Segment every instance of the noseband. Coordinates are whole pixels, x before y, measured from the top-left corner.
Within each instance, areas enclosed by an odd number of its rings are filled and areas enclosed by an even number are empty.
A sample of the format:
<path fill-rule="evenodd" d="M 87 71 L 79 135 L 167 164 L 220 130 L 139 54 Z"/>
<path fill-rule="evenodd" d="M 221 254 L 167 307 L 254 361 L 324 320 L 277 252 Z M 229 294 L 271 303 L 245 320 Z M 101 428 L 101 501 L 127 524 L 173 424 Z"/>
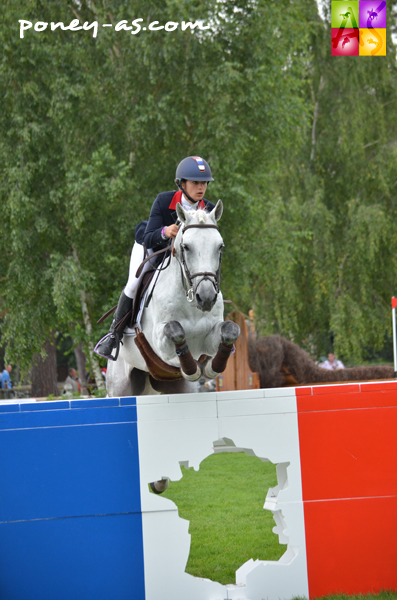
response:
<path fill-rule="evenodd" d="M 180 246 L 181 252 L 181 257 L 180 259 L 176 256 L 181 269 L 182 284 L 185 290 L 188 302 L 192 302 L 194 300 L 195 294 L 201 282 L 208 279 L 213 285 L 217 294 L 220 292 L 220 275 L 222 256 L 222 249 L 220 250 L 219 265 L 216 273 L 208 272 L 199 272 L 191 274 L 187 265 L 184 251 L 183 238 L 185 231 L 191 228 L 212 228 L 219 231 L 219 228 L 215 225 L 202 223 L 200 224 L 194 224 L 185 226 L 182 230 Z M 198 277 L 201 277 L 194 286 L 193 280 Z M 186 279 L 188 286 L 185 282 Z"/>

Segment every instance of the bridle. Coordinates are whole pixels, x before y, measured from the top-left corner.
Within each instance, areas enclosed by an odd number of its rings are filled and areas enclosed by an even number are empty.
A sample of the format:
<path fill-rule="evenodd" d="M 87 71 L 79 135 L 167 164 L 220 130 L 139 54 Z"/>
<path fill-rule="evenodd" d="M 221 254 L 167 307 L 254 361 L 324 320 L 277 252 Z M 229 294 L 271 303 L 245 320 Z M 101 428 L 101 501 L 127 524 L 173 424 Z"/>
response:
<path fill-rule="evenodd" d="M 188 303 L 194 300 L 196 292 L 201 282 L 208 279 L 213 285 L 217 294 L 220 292 L 220 276 L 222 256 L 222 247 L 220 251 L 218 270 L 215 273 L 211 272 L 204 272 L 190 273 L 186 260 L 183 239 L 183 235 L 189 228 L 212 228 L 220 231 L 217 225 L 201 223 L 184 226 L 181 233 L 180 250 L 180 260 L 174 249 L 173 253 L 179 264 L 181 271 L 182 284 L 185 291 Z M 199 277 L 201 278 L 194 284 L 193 280 Z"/>

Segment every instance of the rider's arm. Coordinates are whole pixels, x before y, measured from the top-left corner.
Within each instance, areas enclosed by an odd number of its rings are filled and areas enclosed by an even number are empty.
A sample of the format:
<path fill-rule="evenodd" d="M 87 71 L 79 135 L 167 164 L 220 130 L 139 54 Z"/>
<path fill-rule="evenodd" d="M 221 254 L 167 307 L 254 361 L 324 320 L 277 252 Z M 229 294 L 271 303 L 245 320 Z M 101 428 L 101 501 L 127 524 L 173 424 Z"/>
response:
<path fill-rule="evenodd" d="M 153 204 L 147 225 L 144 236 L 144 242 L 147 248 L 153 248 L 157 246 L 165 246 L 168 242 L 168 240 L 164 240 L 162 236 L 162 230 L 165 224 L 160 204 L 160 194 Z"/>

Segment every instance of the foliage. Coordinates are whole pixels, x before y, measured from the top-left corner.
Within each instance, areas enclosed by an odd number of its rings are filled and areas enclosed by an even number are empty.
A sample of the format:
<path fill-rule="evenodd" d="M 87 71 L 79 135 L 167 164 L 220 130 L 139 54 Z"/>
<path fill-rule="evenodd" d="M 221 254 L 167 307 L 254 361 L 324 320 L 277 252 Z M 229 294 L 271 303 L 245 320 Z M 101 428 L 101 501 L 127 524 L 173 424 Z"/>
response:
<path fill-rule="evenodd" d="M 98 389 L 96 389 L 92 391 L 92 395 L 96 398 L 106 398 L 106 389 L 102 388 Z"/>
<path fill-rule="evenodd" d="M 336 351 L 348 360 L 359 362 L 367 356 L 367 351 L 380 350 L 391 333 L 390 297 L 395 294 L 396 258 L 396 241 L 393 232 L 393 223 L 396 217 L 397 147 L 397 78 L 395 48 L 388 37 L 388 52 L 383 61 L 369 62 L 351 57 L 332 58 L 329 51 L 330 25 L 326 20 L 325 26 L 313 30 L 306 79 L 306 96 L 313 115 L 302 144 L 285 152 L 285 161 L 274 165 L 272 172 L 264 176 L 265 189 L 262 203 L 257 203 L 252 213 L 256 226 L 252 234 L 259 243 L 251 252 L 255 258 L 249 270 L 249 286 L 244 303 L 247 311 L 254 301 L 257 318 L 257 327 L 262 334 L 277 332 L 305 346 L 317 356 L 328 349 L 329 332 L 333 332 Z"/>
<path fill-rule="evenodd" d="M 91 331 L 91 324 L 116 301 L 127 278 L 134 226 L 146 217 L 158 192 L 173 188 L 174 167 L 186 155 L 201 154 L 209 160 L 216 180 L 206 194 L 213 202 L 222 196 L 226 210 L 220 226 L 226 243 L 223 266 L 223 291 L 241 310 L 255 309 L 259 333 L 278 332 L 320 353 L 331 329 L 334 333 L 336 350 L 349 359 L 362 360 L 367 346 L 380 350 L 390 329 L 390 297 L 393 293 L 396 251 L 392 225 L 395 215 L 396 181 L 396 56 L 389 36 L 387 57 L 364 59 L 329 57 L 330 29 L 327 11 L 323 22 L 318 15 L 315 0 L 289 1 L 261 0 L 188 0 L 112 1 L 75 3 L 11 0 L 1 6 L 0 119 L 0 267 L 2 323 L 2 342 L 7 348 L 7 359 L 28 368 L 34 352 L 40 352 L 51 331 L 66 331 L 86 349 L 105 332 L 108 322 Z M 212 24 L 208 30 L 138 33 L 102 29 L 101 25 L 138 17 L 150 21 L 199 21 Z M 98 37 L 87 31 L 27 31 L 23 40 L 18 37 L 19 18 L 43 22 L 99 21 Z M 394 19 L 396 1 L 387 3 L 389 23 Z"/>

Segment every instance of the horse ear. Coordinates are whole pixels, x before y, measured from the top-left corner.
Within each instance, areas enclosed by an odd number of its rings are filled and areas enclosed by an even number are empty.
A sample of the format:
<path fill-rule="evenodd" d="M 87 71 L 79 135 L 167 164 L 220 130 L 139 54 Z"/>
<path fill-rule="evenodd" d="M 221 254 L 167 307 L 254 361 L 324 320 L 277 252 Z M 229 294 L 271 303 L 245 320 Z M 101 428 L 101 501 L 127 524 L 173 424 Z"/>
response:
<path fill-rule="evenodd" d="M 223 212 L 223 204 L 221 200 L 219 199 L 215 207 L 211 212 L 210 215 L 214 218 L 215 222 L 219 221 L 222 216 Z"/>
<path fill-rule="evenodd" d="M 180 203 L 177 203 L 176 207 L 176 211 L 179 219 L 181 222 L 185 224 L 187 219 L 187 216 L 185 211 L 183 207 Z"/>

